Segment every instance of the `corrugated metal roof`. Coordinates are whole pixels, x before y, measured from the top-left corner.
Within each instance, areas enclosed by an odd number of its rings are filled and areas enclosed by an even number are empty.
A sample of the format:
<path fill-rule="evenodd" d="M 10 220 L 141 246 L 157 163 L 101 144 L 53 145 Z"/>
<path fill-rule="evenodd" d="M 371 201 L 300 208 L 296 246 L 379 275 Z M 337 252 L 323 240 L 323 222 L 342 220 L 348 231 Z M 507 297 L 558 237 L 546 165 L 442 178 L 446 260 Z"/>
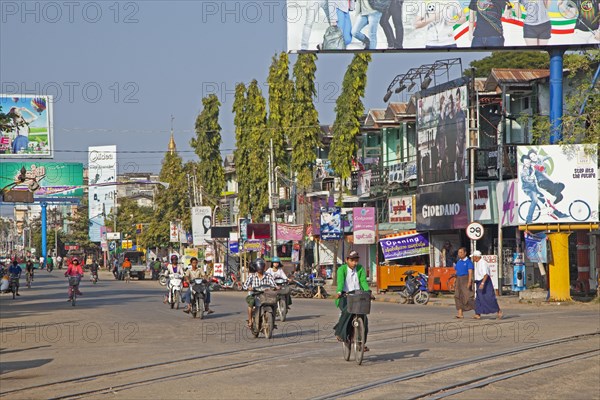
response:
<path fill-rule="evenodd" d="M 485 84 L 485 90 L 491 91 L 495 90 L 500 85 L 505 84 L 503 85 L 514 83 L 527 83 L 539 79 L 548 78 L 550 74 L 549 69 L 515 69 L 493 68 Z"/>
<path fill-rule="evenodd" d="M 392 102 L 388 104 L 388 107 L 386 111 L 392 111 L 394 115 L 406 113 L 407 103 Z"/>

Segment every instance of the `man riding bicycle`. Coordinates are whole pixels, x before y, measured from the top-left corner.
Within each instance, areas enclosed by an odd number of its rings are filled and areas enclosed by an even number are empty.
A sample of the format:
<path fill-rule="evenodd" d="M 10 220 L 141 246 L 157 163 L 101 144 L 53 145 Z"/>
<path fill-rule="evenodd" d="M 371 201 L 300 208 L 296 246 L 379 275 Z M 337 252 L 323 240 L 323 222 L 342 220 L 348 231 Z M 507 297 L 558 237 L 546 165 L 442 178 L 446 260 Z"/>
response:
<path fill-rule="evenodd" d="M 26 263 L 26 274 L 30 276 L 30 280 L 33 281 L 34 277 L 34 265 L 30 258 L 28 259 Z"/>
<path fill-rule="evenodd" d="M 14 282 L 16 290 L 16 296 L 20 296 L 19 292 L 18 294 L 19 288 L 19 280 L 21 276 L 22 272 L 22 268 L 19 265 L 17 260 L 15 259 L 10 267 L 8 271 L 12 282 L 12 277 L 16 277 L 16 279 Z"/>
<path fill-rule="evenodd" d="M 132 265 L 128 257 L 125 257 L 123 262 L 121 266 L 122 268 L 123 276 L 124 278 L 128 275 L 126 274 L 130 274 L 131 269 Z"/>
<path fill-rule="evenodd" d="M 359 254 L 355 251 L 351 251 L 346 258 L 346 264 L 344 264 L 337 270 L 337 283 L 336 306 L 340 307 L 341 313 L 338 322 L 334 327 L 335 335 L 339 341 L 346 341 L 348 337 L 348 326 L 352 316 L 347 310 L 347 298 L 342 294 L 358 290 L 369 291 L 369 286 L 366 277 L 366 273 L 364 267 L 358 263 L 359 259 Z M 367 340 L 368 328 L 368 320 L 365 314 L 364 319 L 365 333 L 364 344 Z M 369 351 L 369 347 L 365 346 L 364 351 Z"/>

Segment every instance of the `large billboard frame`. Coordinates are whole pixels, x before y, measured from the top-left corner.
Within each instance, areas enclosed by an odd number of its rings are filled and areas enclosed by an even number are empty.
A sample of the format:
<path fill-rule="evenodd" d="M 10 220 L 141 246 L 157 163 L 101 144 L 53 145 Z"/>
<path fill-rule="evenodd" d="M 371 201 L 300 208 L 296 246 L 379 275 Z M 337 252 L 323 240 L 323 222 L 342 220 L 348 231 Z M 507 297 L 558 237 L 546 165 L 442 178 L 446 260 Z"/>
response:
<path fill-rule="evenodd" d="M 6 132 L 0 132 L 0 159 L 14 159 L 31 158 L 50 159 L 54 158 L 53 96 L 49 95 L 13 94 L 0 94 L 0 105 L 3 113 L 7 115 L 13 122 L 13 130 Z M 45 135 L 40 131 L 32 133 L 31 129 L 45 129 Z M 39 140 L 29 140 L 34 137 Z"/>
<path fill-rule="evenodd" d="M 100 231 L 101 227 L 105 225 L 105 217 L 113 213 L 117 206 L 117 201 L 116 197 L 117 191 L 117 145 L 109 145 L 107 146 L 88 146 L 88 212 L 90 224 L 89 229 L 89 237 L 91 242 L 100 242 L 102 238 Z"/>
<path fill-rule="evenodd" d="M 600 5 L 595 15 L 583 8 L 593 1 L 572 1 L 550 0 L 548 7 L 538 14 L 539 1 L 508 2 L 503 0 L 452 0 L 426 1 L 416 0 L 368 1 L 372 9 L 365 14 L 359 10 L 355 2 L 328 2 L 309 0 L 287 0 L 285 16 L 287 24 L 287 48 L 289 53 L 314 52 L 354 52 L 358 51 L 383 52 L 407 51 L 412 52 L 510 50 L 546 50 L 550 48 L 590 48 L 600 44 L 600 37 L 594 33 L 598 28 L 594 17 L 600 14 Z M 360 21 L 366 18 L 377 23 L 375 30 L 369 30 L 369 21 Z M 341 28 L 339 32 L 334 29 L 327 31 L 333 21 Z M 354 30 L 358 24 L 364 26 L 358 35 Z M 335 40 L 324 41 L 326 34 Z M 402 34 L 396 31 L 402 26 Z M 387 16 L 387 21 L 380 19 Z"/>
<path fill-rule="evenodd" d="M 0 163 L 0 187 L 4 187 L 15 182 L 16 176 L 20 174 L 20 170 L 24 167 L 26 172 L 26 179 L 24 183 L 15 185 L 12 190 L 29 190 L 29 184 L 34 181 L 38 183 L 39 187 L 34 193 L 34 200 L 38 201 L 60 201 L 67 198 L 82 198 L 84 194 L 83 183 L 83 164 L 74 162 L 58 162 L 44 161 L 40 162 L 28 161 L 10 161 Z"/>

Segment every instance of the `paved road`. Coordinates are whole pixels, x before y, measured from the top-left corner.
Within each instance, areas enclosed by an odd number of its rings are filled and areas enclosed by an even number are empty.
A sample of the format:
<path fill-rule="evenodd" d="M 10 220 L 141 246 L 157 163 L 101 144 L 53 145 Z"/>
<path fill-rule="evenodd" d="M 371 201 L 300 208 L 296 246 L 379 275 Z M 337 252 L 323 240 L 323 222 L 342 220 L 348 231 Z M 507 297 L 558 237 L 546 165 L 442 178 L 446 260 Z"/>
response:
<path fill-rule="evenodd" d="M 22 297 L 14 300 L 7 294 L 0 295 L 0 397 L 21 398 L 65 398 L 78 397 L 132 399 L 187 397 L 212 398 L 375 398 L 420 398 L 443 387 L 450 398 L 486 398 L 513 399 L 517 397 L 591 399 L 600 398 L 600 307 L 599 303 L 539 306 L 503 303 L 505 319 L 455 320 L 453 307 L 443 307 L 373 303 L 370 318 L 369 351 L 362 366 L 343 361 L 341 347 L 333 337 L 332 327 L 338 316 L 331 300 L 294 299 L 289 319 L 284 323 L 279 322 L 273 339 L 253 338 L 244 326 L 246 317 L 243 293 L 219 292 L 213 294 L 214 314 L 201 321 L 162 304 L 163 287 L 152 281 L 116 282 L 104 271 L 95 287 L 85 280 L 76 308 L 66 302 L 66 281 L 57 270 L 50 274 L 39 270 L 31 289 L 22 288 Z M 465 380 L 472 380 L 471 387 L 465 385 Z"/>

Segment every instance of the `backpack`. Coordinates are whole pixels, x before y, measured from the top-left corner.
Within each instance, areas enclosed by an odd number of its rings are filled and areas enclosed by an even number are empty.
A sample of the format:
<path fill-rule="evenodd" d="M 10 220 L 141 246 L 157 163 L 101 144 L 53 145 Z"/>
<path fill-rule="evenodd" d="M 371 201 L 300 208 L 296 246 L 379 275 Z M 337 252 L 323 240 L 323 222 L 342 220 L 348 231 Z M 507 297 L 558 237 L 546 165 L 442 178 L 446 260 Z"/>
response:
<path fill-rule="evenodd" d="M 346 48 L 345 42 L 344 40 L 343 33 L 338 26 L 329 26 L 326 31 L 324 35 L 322 49 L 325 50 L 345 50 Z"/>
<path fill-rule="evenodd" d="M 391 2 L 391 0 L 368 0 L 369 5 L 375 10 L 384 13 L 389 9 Z"/>

